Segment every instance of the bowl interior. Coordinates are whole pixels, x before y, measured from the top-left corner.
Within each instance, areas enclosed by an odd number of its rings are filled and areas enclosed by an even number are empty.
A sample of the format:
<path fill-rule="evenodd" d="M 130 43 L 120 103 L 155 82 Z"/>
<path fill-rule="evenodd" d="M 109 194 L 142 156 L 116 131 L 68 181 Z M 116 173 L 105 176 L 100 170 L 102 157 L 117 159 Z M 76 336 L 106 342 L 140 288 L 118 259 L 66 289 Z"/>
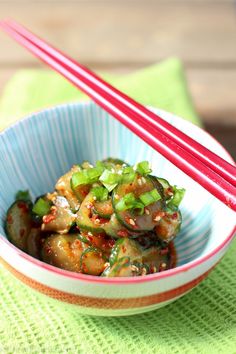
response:
<path fill-rule="evenodd" d="M 151 161 L 154 175 L 165 177 L 173 184 L 183 187 L 187 190 L 181 209 L 183 220 L 182 229 L 175 241 L 177 256 L 177 265 L 182 265 L 203 256 L 220 244 L 232 229 L 233 221 L 232 213 L 206 191 L 117 121 L 93 103 L 65 105 L 46 110 L 33 115 L 21 121 L 0 134 L 0 231 L 1 237 L 6 237 L 4 229 L 4 222 L 7 210 L 14 199 L 15 193 L 19 190 L 29 189 L 33 198 L 49 191 L 53 190 L 56 180 L 74 164 L 87 160 L 93 162 L 110 156 L 120 158 L 131 164 L 144 160 Z M 200 129 L 185 121 L 168 113 L 156 110 L 158 114 L 228 160 L 228 155 L 216 141 Z"/>

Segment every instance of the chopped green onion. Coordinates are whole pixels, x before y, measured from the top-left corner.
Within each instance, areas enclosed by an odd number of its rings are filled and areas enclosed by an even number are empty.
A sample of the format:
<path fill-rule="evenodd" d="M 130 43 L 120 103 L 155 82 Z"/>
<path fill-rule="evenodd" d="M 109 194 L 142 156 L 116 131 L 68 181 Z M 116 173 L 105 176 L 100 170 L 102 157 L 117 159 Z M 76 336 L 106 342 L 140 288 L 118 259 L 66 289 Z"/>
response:
<path fill-rule="evenodd" d="M 31 197 L 29 192 L 28 190 L 22 191 L 21 190 L 17 192 L 15 199 L 16 201 L 19 200 L 24 201 L 28 202 L 26 201 L 31 201 Z"/>
<path fill-rule="evenodd" d="M 122 182 L 125 183 L 129 183 L 133 182 L 134 178 L 135 178 L 135 174 L 136 174 L 133 168 L 128 166 L 129 167 L 124 167 L 122 171 Z"/>
<path fill-rule="evenodd" d="M 100 179 L 99 178 L 103 172 L 103 168 L 100 166 L 92 168 L 82 170 L 73 174 L 72 177 L 71 181 L 72 189 L 74 189 L 80 185 L 89 184 L 91 184 L 96 182 Z"/>
<path fill-rule="evenodd" d="M 161 196 L 156 189 L 154 189 L 150 191 L 142 194 L 139 197 L 140 201 L 141 200 L 145 207 L 146 206 L 147 206 L 161 199 Z"/>
<path fill-rule="evenodd" d="M 140 214 L 143 214 L 144 210 L 144 206 L 141 202 L 136 199 L 133 193 L 129 193 L 125 195 L 124 196 L 124 197 L 120 199 L 116 205 L 116 209 L 119 211 L 124 211 L 128 209 L 140 209 Z"/>
<path fill-rule="evenodd" d="M 50 202 L 43 199 L 44 198 L 39 198 L 35 204 L 34 205 L 32 211 L 36 214 L 40 216 L 43 216 L 49 213 L 50 211 L 51 206 Z"/>
<path fill-rule="evenodd" d="M 147 175 L 151 173 L 152 171 L 151 169 L 148 161 L 143 161 L 139 163 L 136 166 L 136 172 L 137 172 L 142 175 Z"/>
<path fill-rule="evenodd" d="M 183 188 L 178 188 L 175 186 L 173 186 L 173 190 L 174 194 L 172 198 L 168 204 L 169 206 L 169 204 L 173 205 L 177 207 L 179 206 L 184 196 L 186 190 Z"/>
<path fill-rule="evenodd" d="M 110 184 L 103 183 L 104 187 L 110 192 L 116 187 L 118 183 Z"/>
<path fill-rule="evenodd" d="M 105 169 L 99 179 L 102 183 L 109 191 L 109 192 L 112 191 L 121 180 L 121 175 L 118 174 L 111 171 L 107 169 Z"/>
<path fill-rule="evenodd" d="M 91 191 L 93 194 L 95 198 L 96 196 L 96 200 L 100 201 L 104 201 L 108 199 L 108 190 L 106 188 L 102 187 L 94 187 Z"/>

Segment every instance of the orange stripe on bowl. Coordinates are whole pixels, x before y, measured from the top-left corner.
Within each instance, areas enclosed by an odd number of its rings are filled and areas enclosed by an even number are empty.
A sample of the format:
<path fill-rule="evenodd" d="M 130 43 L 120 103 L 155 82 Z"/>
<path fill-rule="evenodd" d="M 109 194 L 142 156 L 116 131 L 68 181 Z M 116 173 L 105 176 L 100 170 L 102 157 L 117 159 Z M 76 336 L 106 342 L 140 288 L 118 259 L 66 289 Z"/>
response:
<path fill-rule="evenodd" d="M 159 303 L 164 302 L 182 295 L 186 292 L 190 290 L 206 278 L 209 273 L 214 267 L 209 270 L 199 277 L 186 284 L 174 289 L 161 293 L 142 297 L 114 299 L 110 298 L 99 298 L 77 295 L 72 294 L 55 289 L 52 288 L 38 282 L 24 275 L 18 271 L 10 265 L 4 260 L 0 256 L 0 261 L 7 270 L 9 271 L 17 278 L 25 284 L 34 289 L 52 298 L 68 303 L 85 307 L 105 309 L 118 309 L 139 308 L 153 305 Z"/>

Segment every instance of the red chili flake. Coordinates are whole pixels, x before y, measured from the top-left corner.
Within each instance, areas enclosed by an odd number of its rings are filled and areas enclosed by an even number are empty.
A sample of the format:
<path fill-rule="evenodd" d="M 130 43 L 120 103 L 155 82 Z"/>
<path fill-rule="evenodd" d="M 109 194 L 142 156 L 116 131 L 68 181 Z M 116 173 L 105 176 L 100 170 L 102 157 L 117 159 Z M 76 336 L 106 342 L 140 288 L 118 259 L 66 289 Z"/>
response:
<path fill-rule="evenodd" d="M 93 242 L 94 241 L 92 236 L 87 235 L 86 237 L 87 237 L 90 242 Z"/>
<path fill-rule="evenodd" d="M 10 213 L 7 217 L 7 221 L 9 224 L 13 224 L 13 219 L 11 214 Z"/>
<path fill-rule="evenodd" d="M 51 254 L 52 252 L 52 251 L 51 247 L 47 246 L 45 247 L 45 251 L 47 254 Z"/>
<path fill-rule="evenodd" d="M 171 195 L 175 194 L 173 193 L 173 189 L 174 188 L 170 187 L 166 190 L 167 195 L 173 196 Z"/>
<path fill-rule="evenodd" d="M 107 242 L 107 243 L 110 248 L 112 248 L 114 246 L 115 242 L 115 240 L 112 240 L 112 239 Z"/>
<path fill-rule="evenodd" d="M 127 250 L 127 249 L 124 245 L 121 247 L 123 252 L 125 253 Z"/>
<path fill-rule="evenodd" d="M 28 213 L 29 209 L 28 205 L 26 203 L 19 201 L 17 204 L 18 208 L 20 208 L 21 209 L 23 213 Z"/>
<path fill-rule="evenodd" d="M 117 233 L 118 236 L 123 237 L 128 237 L 128 232 L 125 230 L 119 230 Z"/>
<path fill-rule="evenodd" d="M 171 217 L 173 220 L 177 219 L 178 217 L 178 213 L 176 212 L 174 212 Z"/>
<path fill-rule="evenodd" d="M 153 213 L 153 218 L 152 216 L 153 221 L 160 221 L 161 218 L 165 216 L 165 212 L 163 211 L 158 211 L 155 213 Z"/>
<path fill-rule="evenodd" d="M 23 228 L 21 229 L 20 230 L 20 235 L 21 239 L 25 234 L 25 231 L 27 231 Z"/>
<path fill-rule="evenodd" d="M 55 217 L 57 216 L 50 214 L 49 215 L 45 215 L 43 218 L 43 223 L 45 224 L 49 223 L 57 218 Z"/>

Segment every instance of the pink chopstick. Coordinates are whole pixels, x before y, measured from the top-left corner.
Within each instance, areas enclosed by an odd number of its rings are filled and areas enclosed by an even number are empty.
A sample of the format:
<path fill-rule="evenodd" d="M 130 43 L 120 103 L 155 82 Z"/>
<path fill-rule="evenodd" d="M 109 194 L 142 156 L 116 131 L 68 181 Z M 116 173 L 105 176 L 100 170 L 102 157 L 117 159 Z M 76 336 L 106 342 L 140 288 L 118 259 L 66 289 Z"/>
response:
<path fill-rule="evenodd" d="M 171 134 L 168 135 L 165 129 L 160 129 L 158 124 L 166 123 L 168 127 L 175 128 L 139 104 L 113 88 L 81 65 L 72 60 L 47 44 L 43 41 L 15 23 L 1 22 L 1 27 L 19 42 L 53 68 L 86 93 L 105 109 L 150 145 L 200 184 L 219 199 L 236 211 L 236 188 L 223 177 L 215 172 L 192 154 L 189 149 L 184 148 L 184 144 L 178 144 Z M 232 172 L 227 170 L 227 174 L 236 177 L 236 168 L 223 160 L 226 167 L 231 166 Z M 156 125 L 154 123 L 154 118 L 160 122 Z M 182 133 L 175 129 L 178 133 Z M 216 155 L 218 159 L 222 160 Z M 187 137 L 191 141 L 193 140 Z"/>
<path fill-rule="evenodd" d="M 175 142 L 200 160 L 236 187 L 236 168 L 226 161 L 200 144 L 196 141 L 177 129 L 173 126 L 137 102 L 129 98 L 128 96 L 117 90 L 83 66 L 48 44 L 19 24 L 13 21 L 6 21 L 14 30 L 45 51 L 46 51 L 57 60 L 62 62 L 78 74 L 83 76 L 84 79 L 87 79 L 96 84 L 107 93 L 133 111 L 140 114 L 154 129 L 156 128 L 169 137 Z"/>

